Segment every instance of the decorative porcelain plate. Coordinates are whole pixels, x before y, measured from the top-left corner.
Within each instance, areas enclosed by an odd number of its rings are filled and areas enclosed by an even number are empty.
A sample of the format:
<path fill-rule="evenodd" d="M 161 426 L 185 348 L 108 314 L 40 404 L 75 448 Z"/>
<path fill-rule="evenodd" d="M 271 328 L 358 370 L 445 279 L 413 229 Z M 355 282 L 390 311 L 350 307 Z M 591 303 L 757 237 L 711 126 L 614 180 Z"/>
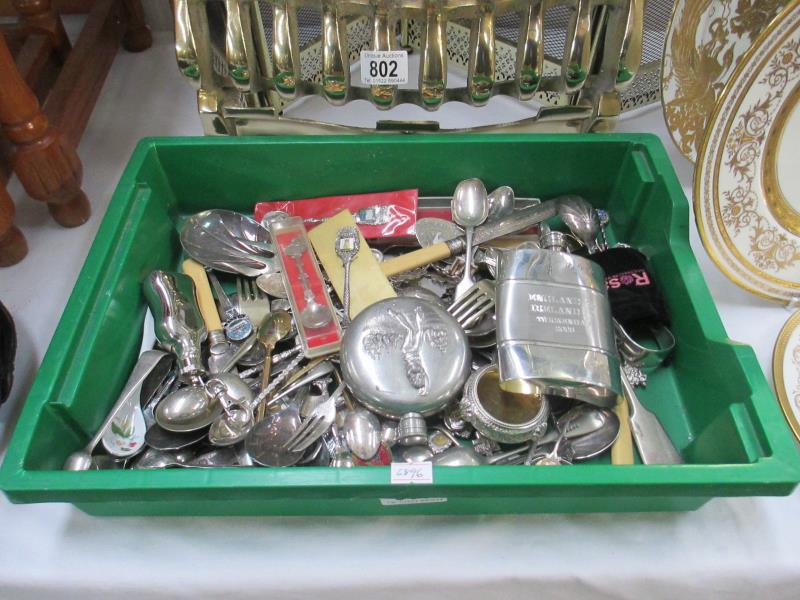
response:
<path fill-rule="evenodd" d="M 662 105 L 668 130 L 681 153 L 691 161 L 697 160 L 710 116 L 725 85 L 740 62 L 743 55 L 789 0 L 676 0 L 671 22 L 667 33 L 661 70 Z"/>
<path fill-rule="evenodd" d="M 780 333 L 773 353 L 773 374 L 777 395 L 786 418 L 796 438 L 800 441 L 800 311 L 797 311 L 786 323 Z"/>
<path fill-rule="evenodd" d="M 800 0 L 793 0 L 784 12 L 774 19 L 743 58 L 725 88 L 711 117 L 695 171 L 694 192 L 694 207 L 697 223 L 704 246 L 719 268 L 736 284 L 763 297 L 785 303 L 800 300 L 800 107 Z"/>

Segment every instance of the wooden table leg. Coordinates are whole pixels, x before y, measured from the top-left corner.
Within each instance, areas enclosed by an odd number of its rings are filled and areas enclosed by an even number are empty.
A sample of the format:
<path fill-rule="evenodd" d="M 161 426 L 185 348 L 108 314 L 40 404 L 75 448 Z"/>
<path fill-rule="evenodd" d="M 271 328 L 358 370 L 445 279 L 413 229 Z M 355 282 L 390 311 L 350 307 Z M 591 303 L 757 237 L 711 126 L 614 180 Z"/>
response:
<path fill-rule="evenodd" d="M 24 258 L 28 250 L 27 243 L 22 233 L 14 224 L 15 207 L 13 202 L 4 185 L 0 182 L 0 267 L 5 267 L 15 264 Z"/>
<path fill-rule="evenodd" d="M 58 223 L 68 227 L 81 225 L 88 220 L 91 212 L 88 200 L 80 187 L 82 176 L 82 166 L 75 150 L 66 143 L 58 130 L 49 127 L 47 118 L 41 111 L 37 100 L 17 71 L 16 66 L 5 42 L 0 35 L 0 122 L 8 139 L 16 145 L 16 151 L 12 157 L 12 166 L 29 196 L 47 203 L 51 214 Z"/>
<path fill-rule="evenodd" d="M 145 20 L 144 12 L 141 0 L 122 0 L 127 17 L 126 31 L 123 40 L 123 47 L 130 52 L 140 52 L 149 48 L 152 44 L 152 35 L 150 30 L 147 26 Z"/>
<path fill-rule="evenodd" d="M 12 4 L 21 17 L 23 23 L 33 31 L 44 33 L 49 37 L 55 51 L 62 63 L 65 61 L 71 49 L 70 43 L 64 29 L 62 20 L 52 7 L 52 0 L 12 0 Z"/>

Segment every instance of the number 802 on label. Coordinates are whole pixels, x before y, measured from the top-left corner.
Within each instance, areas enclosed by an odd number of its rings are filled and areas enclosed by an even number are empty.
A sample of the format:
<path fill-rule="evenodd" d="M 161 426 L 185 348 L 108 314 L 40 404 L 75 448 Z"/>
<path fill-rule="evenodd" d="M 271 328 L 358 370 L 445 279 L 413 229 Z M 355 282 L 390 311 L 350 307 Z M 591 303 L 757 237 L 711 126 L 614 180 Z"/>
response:
<path fill-rule="evenodd" d="M 361 52 L 360 61 L 362 83 L 370 85 L 394 85 L 408 83 L 408 60 L 406 51 L 372 51 L 366 50 Z"/>

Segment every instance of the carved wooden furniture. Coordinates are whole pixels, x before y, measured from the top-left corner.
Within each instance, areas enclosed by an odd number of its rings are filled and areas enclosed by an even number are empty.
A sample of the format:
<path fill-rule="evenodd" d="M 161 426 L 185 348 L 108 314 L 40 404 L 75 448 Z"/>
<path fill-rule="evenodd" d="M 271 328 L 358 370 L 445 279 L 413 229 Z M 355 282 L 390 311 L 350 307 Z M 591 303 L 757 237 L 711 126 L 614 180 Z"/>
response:
<path fill-rule="evenodd" d="M 0 122 L 6 148 L 7 164 L 13 169 L 26 191 L 32 198 L 46 202 L 53 218 L 61 225 L 71 227 L 83 224 L 91 216 L 89 203 L 81 188 L 82 166 L 75 150 L 80 140 L 119 45 L 131 51 L 142 51 L 152 44 L 151 34 L 145 24 L 141 0 L 95 0 L 74 48 L 70 45 L 61 20 L 52 8 L 51 0 L 12 0 L 21 18 L 18 25 L 0 28 Z M 25 243 L 21 233 L 13 224 L 14 207 L 4 189 L 0 199 L 0 265 L 5 266 L 21 259 L 25 253 Z M 53 63 L 57 68 L 52 86 L 43 85 L 42 79 L 47 80 Z M 31 88 L 36 89 L 44 99 L 43 108 Z M 6 38 L 16 50 L 16 60 L 9 49 Z"/>
<path fill-rule="evenodd" d="M 0 267 L 10 266 L 21 260 L 27 254 L 27 243 L 22 233 L 14 224 L 15 207 L 10 196 L 6 190 L 4 182 L 0 179 Z"/>

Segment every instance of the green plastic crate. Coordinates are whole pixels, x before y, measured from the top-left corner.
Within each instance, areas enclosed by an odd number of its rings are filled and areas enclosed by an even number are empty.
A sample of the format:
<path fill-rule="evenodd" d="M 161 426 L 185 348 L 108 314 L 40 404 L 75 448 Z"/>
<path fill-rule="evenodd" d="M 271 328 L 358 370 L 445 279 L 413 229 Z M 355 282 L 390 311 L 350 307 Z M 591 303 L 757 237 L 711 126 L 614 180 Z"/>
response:
<path fill-rule="evenodd" d="M 788 495 L 800 480 L 800 460 L 797 449 L 751 348 L 729 341 L 688 243 L 689 207 L 659 139 L 648 135 L 522 135 L 376 136 L 356 137 L 190 138 L 146 139 L 139 144 L 122 177 L 26 403 L 0 473 L 0 486 L 13 502 L 69 502 L 95 515 L 286 515 L 441 514 L 692 510 L 716 496 Z M 687 464 L 614 466 L 602 461 L 568 467 L 491 466 L 455 468 L 434 467 L 434 485 L 390 486 L 389 468 L 248 468 L 70 472 L 59 471 L 64 459 L 90 439 L 118 395 L 137 356 L 145 307 L 139 284 L 152 269 L 177 269 L 182 256 L 176 226 L 183 216 L 212 207 L 250 212 L 257 201 L 418 187 L 422 195 L 448 195 L 462 178 L 481 177 L 489 188 L 510 184 L 520 196 L 548 197 L 564 193 L 579 193 L 612 215 L 611 236 L 639 247 L 649 256 L 671 311 L 678 344 L 671 364 L 652 375 L 640 399 L 660 417 Z"/>

